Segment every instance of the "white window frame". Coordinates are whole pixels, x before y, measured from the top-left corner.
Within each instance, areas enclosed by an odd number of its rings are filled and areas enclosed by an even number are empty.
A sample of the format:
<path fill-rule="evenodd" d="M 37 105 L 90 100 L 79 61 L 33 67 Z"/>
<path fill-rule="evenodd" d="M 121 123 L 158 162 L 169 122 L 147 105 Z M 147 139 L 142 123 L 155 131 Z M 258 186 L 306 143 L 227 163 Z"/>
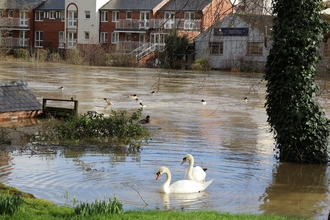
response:
<path fill-rule="evenodd" d="M 195 29 L 194 28 L 195 12 L 185 12 L 184 27 L 184 29 L 189 30 Z"/>
<path fill-rule="evenodd" d="M 21 30 L 20 32 L 19 30 L 19 46 L 22 47 L 27 47 L 28 45 L 27 31 L 25 31 Z"/>
<path fill-rule="evenodd" d="M 64 48 L 65 46 L 65 32 L 63 31 L 59 31 L 59 41 L 58 48 Z"/>
<path fill-rule="evenodd" d="M 101 22 L 108 22 L 108 11 L 102 11 L 101 14 Z"/>
<path fill-rule="evenodd" d="M 125 40 L 126 42 L 130 42 L 132 37 L 131 33 L 125 33 Z"/>
<path fill-rule="evenodd" d="M 43 31 L 36 31 L 35 34 L 35 47 L 38 48 L 42 48 L 43 46 Z"/>
<path fill-rule="evenodd" d="M 77 26 L 77 11 L 68 11 L 68 27 L 71 28 L 76 28 Z"/>
<path fill-rule="evenodd" d="M 85 11 L 85 19 L 90 19 L 91 17 L 91 12 L 89 11 Z"/>
<path fill-rule="evenodd" d="M 8 10 L 8 18 L 13 18 L 14 11 L 12 10 Z"/>
<path fill-rule="evenodd" d="M 149 23 L 150 16 L 150 12 L 148 11 L 140 11 L 140 20 L 139 25 L 140 23 L 140 28 L 147 28 L 145 29 L 149 28 L 149 24 L 150 22 Z"/>
<path fill-rule="evenodd" d="M 112 44 L 116 44 L 119 40 L 119 33 L 115 32 L 112 32 L 111 37 L 111 42 Z"/>
<path fill-rule="evenodd" d="M 44 12 L 42 11 L 35 11 L 35 21 L 43 21 L 44 17 Z"/>
<path fill-rule="evenodd" d="M 76 46 L 77 40 L 77 33 L 73 31 L 69 31 L 68 34 L 68 43 L 67 47 L 70 48 L 74 48 Z"/>
<path fill-rule="evenodd" d="M 223 55 L 224 47 L 224 42 L 209 42 L 209 51 L 210 55 Z"/>
<path fill-rule="evenodd" d="M 101 32 L 101 43 L 107 43 L 108 41 L 108 32 Z"/>
<path fill-rule="evenodd" d="M 49 14 L 49 19 L 55 19 L 56 17 L 56 12 L 54 11 L 50 11 Z"/>
<path fill-rule="evenodd" d="M 132 20 L 132 11 L 126 11 L 126 20 Z"/>
<path fill-rule="evenodd" d="M 84 38 L 85 40 L 89 40 L 90 38 L 90 32 L 88 31 L 84 31 Z"/>
<path fill-rule="evenodd" d="M 60 18 L 61 16 L 61 21 L 64 22 L 65 20 L 65 11 L 61 11 L 60 14 L 61 12 Z"/>
<path fill-rule="evenodd" d="M 246 55 L 251 56 L 251 55 L 262 56 L 263 54 L 263 42 L 247 42 L 247 48 Z"/>
<path fill-rule="evenodd" d="M 112 22 L 118 22 L 119 20 L 119 11 L 112 11 Z"/>
<path fill-rule="evenodd" d="M 24 27 L 28 26 L 28 16 L 27 11 L 23 11 L 25 10 L 21 11 L 20 12 L 20 26 L 26 26 Z"/>
<path fill-rule="evenodd" d="M 175 13 L 173 12 L 165 12 L 165 29 L 172 29 L 174 28 L 175 20 Z"/>

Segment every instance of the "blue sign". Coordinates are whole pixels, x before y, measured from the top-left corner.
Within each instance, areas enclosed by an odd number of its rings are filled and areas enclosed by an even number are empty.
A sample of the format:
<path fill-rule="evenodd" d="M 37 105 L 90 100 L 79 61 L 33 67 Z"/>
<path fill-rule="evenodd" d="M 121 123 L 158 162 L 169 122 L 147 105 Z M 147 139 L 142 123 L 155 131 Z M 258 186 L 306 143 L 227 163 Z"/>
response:
<path fill-rule="evenodd" d="M 247 28 L 214 28 L 214 36 L 248 36 L 249 29 Z"/>

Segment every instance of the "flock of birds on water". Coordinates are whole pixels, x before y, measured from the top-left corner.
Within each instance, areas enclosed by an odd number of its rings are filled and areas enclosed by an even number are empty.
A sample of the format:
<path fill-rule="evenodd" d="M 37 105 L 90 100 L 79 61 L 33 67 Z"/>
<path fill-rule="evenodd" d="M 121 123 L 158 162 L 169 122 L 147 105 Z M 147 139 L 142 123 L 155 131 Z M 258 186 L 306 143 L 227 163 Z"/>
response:
<path fill-rule="evenodd" d="M 148 107 L 141 102 L 143 101 L 140 101 L 136 94 L 135 94 L 128 96 L 128 97 L 134 100 L 139 103 L 140 108 L 143 108 Z M 148 115 L 147 114 L 146 118 L 140 120 L 139 123 L 143 125 L 145 125 L 149 123 L 150 123 L 150 116 Z M 107 98 L 103 98 L 109 107 L 110 106 L 114 104 Z M 207 103 L 203 98 L 201 101 L 202 105 L 206 105 Z M 57 88 L 62 91 L 63 91 L 65 87 L 61 86 Z M 151 91 L 150 94 L 153 95 L 155 94 L 155 91 Z"/>
<path fill-rule="evenodd" d="M 199 166 L 194 166 L 194 157 L 190 154 L 186 154 L 181 164 L 183 164 L 187 161 L 189 161 L 188 169 L 185 174 L 184 179 L 176 181 L 171 184 L 172 176 L 170 171 L 168 167 L 163 166 L 159 168 L 156 174 L 156 181 L 164 174 L 166 175 L 166 180 L 161 186 L 159 191 L 162 193 L 198 193 L 202 191 L 205 191 L 207 187 L 211 184 L 213 180 L 206 181 L 206 169 Z M 140 108 L 146 107 L 139 99 L 136 94 L 132 94 L 134 95 L 127 96 L 137 102 L 139 102 Z M 147 114 L 146 118 L 139 120 L 139 123 L 145 126 L 146 124 L 150 123 L 150 116 Z M 114 104 L 107 98 L 104 98 L 105 101 L 109 106 Z M 201 101 L 202 105 L 206 105 L 207 103 L 203 98 Z M 149 93 L 154 96 L 155 90 Z M 247 102 L 247 97 L 244 97 L 243 101 Z M 57 89 L 63 90 L 64 88 L 62 86 Z"/>

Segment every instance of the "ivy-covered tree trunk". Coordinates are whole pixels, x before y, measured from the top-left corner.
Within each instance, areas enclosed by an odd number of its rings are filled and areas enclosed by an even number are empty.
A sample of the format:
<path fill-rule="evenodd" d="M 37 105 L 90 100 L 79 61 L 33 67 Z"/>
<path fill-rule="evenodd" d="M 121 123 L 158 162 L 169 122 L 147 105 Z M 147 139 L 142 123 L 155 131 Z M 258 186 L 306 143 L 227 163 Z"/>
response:
<path fill-rule="evenodd" d="M 273 28 L 273 45 L 267 60 L 265 74 L 265 78 L 267 81 L 266 110 L 268 115 L 268 122 L 272 129 L 276 143 L 276 148 L 278 151 L 278 158 L 283 161 L 302 163 L 307 163 L 324 164 L 328 162 L 328 140 L 330 124 L 319 104 L 316 99 L 318 88 L 314 81 L 316 73 L 316 66 L 320 58 L 319 51 L 319 47 L 326 26 L 320 15 L 321 4 L 322 0 L 274 0 L 274 15 L 276 15 Z"/>

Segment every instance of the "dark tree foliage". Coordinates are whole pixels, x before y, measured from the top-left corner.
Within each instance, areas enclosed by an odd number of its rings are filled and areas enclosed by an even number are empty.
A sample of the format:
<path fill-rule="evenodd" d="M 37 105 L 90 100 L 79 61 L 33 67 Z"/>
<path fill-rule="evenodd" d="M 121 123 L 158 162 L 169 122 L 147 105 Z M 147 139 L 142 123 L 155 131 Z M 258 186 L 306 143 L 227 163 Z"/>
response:
<path fill-rule="evenodd" d="M 328 162 L 328 141 L 330 124 L 323 111 L 317 101 L 317 92 L 319 88 L 315 85 L 314 80 L 316 73 L 316 65 L 320 58 L 319 51 L 319 46 L 327 26 L 320 16 L 321 0 L 274 0 L 274 9 L 273 13 L 277 16 L 274 21 L 273 34 L 273 44 L 268 57 L 264 76 L 267 81 L 266 109 L 268 116 L 268 121 L 274 133 L 278 154 L 278 158 L 282 161 L 305 163 L 324 164 Z"/>
<path fill-rule="evenodd" d="M 165 49 L 165 62 L 169 68 L 177 68 L 181 66 L 181 62 L 183 59 L 185 55 L 189 45 L 189 41 L 187 37 L 185 36 L 178 36 L 175 30 L 168 35 L 167 36 L 165 40 L 166 44 Z"/>

